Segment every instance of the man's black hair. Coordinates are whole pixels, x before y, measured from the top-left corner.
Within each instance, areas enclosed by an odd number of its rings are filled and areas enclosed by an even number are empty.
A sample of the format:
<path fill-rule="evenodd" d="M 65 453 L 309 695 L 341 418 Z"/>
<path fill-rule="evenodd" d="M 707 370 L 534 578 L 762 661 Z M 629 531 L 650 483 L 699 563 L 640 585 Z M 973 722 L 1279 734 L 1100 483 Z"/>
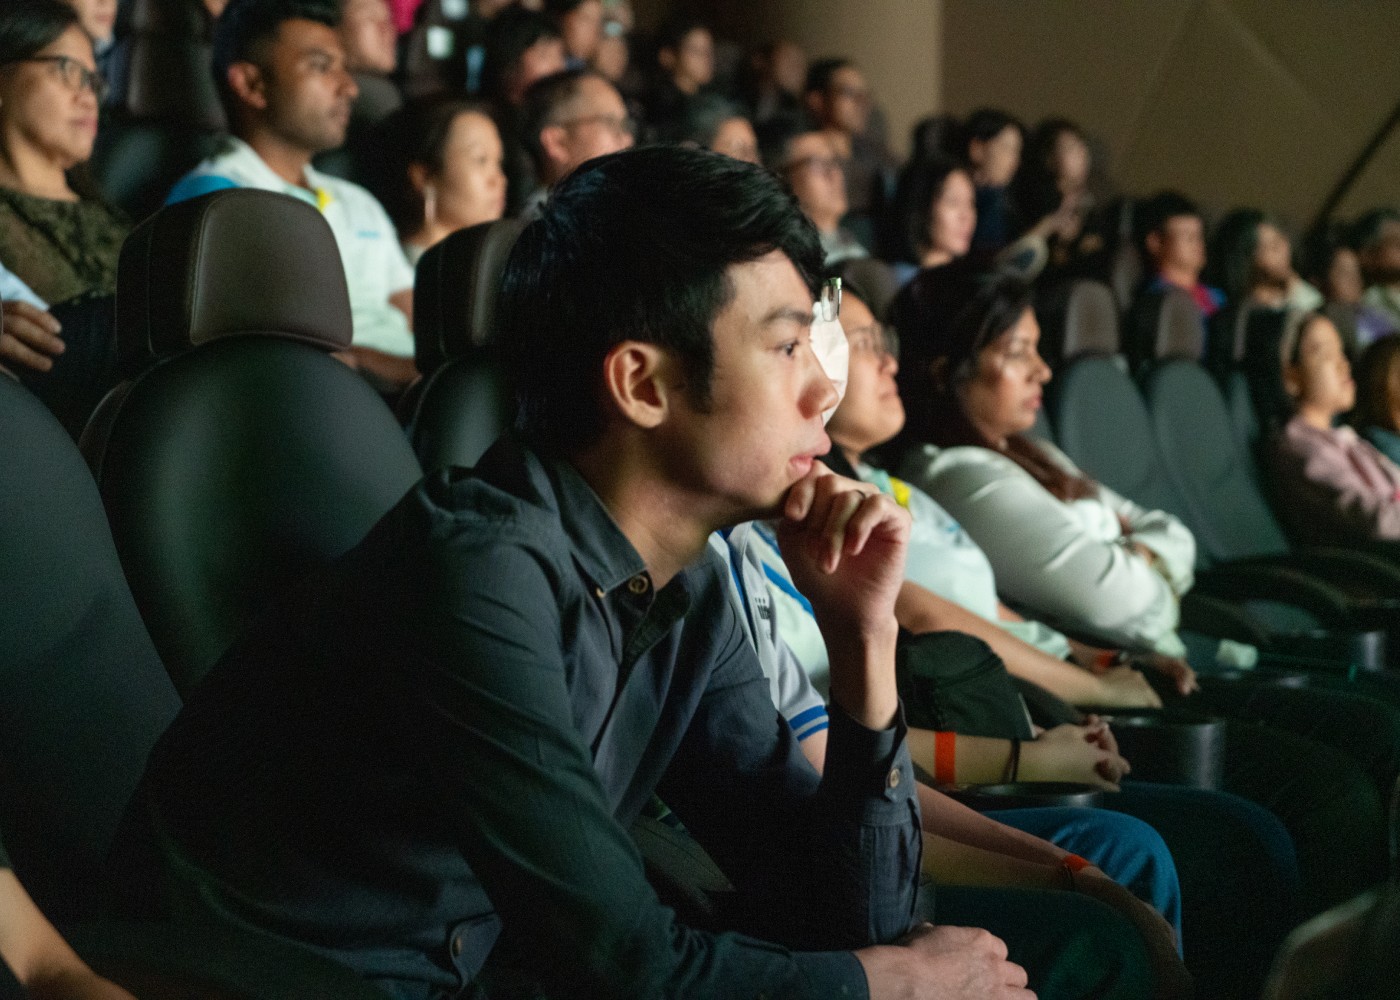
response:
<path fill-rule="evenodd" d="M 486 27 L 482 73 L 483 91 L 485 96 L 497 102 L 504 102 L 509 75 L 527 51 L 542 40 L 557 39 L 562 37 L 555 20 L 544 13 L 529 10 L 517 4 L 512 4 L 499 12 Z"/>
<path fill-rule="evenodd" d="M 540 219 L 527 226 L 513 250 L 504 275 L 498 317 L 518 392 L 518 429 L 537 447 L 567 454 L 594 441 L 605 427 L 600 391 L 603 359 L 615 345 L 630 340 L 656 344 L 676 357 L 683 368 L 692 405 L 707 407 L 714 361 L 712 324 L 734 295 L 726 269 L 778 250 L 788 255 L 814 295 L 822 272 L 822 253 L 817 233 L 779 181 L 763 169 L 712 152 L 657 145 L 608 155 L 587 162 L 558 185 Z"/>
<path fill-rule="evenodd" d="M 563 70 L 542 78 L 532 84 L 523 97 L 519 113 L 519 139 L 534 164 L 537 174 L 544 176 L 545 155 L 540 139 L 540 133 L 543 128 L 559 122 L 557 115 L 561 107 L 575 98 L 584 79 L 595 78 L 612 85 L 605 77 L 590 68 Z"/>
<path fill-rule="evenodd" d="M 1387 223 L 1400 221 L 1400 211 L 1389 207 L 1384 207 L 1371 210 L 1359 218 L 1350 229 L 1348 243 L 1351 248 L 1358 251 L 1365 250 L 1379 240 Z"/>
<path fill-rule="evenodd" d="M 570 13 L 583 4 L 587 0 L 544 0 L 543 9 L 546 14 L 557 19 Z"/>
<path fill-rule="evenodd" d="M 75 8 L 56 0 L 7 0 L 0 10 L 0 65 L 29 58 L 58 39 L 69 27 L 82 26 Z"/>
<path fill-rule="evenodd" d="M 245 61 L 257 63 L 263 56 L 262 47 L 274 38 L 283 22 L 294 19 L 308 20 L 333 28 L 338 28 L 341 20 L 341 7 L 338 0 L 232 0 L 214 23 L 212 38 L 212 70 L 217 90 L 231 125 L 236 122 L 238 100 L 228 86 L 228 69 L 232 64 Z"/>
<path fill-rule="evenodd" d="M 825 58 L 813 62 L 809 65 L 804 88 L 804 94 L 819 93 L 826 94 L 831 87 L 832 79 L 839 70 L 850 67 L 854 67 L 854 62 L 845 58 Z"/>
<path fill-rule="evenodd" d="M 687 36 L 697 30 L 710 31 L 709 25 L 703 20 L 693 15 L 683 13 L 666 20 L 657 32 L 656 41 L 657 52 L 667 49 L 677 52 Z"/>
<path fill-rule="evenodd" d="M 965 158 L 969 158 L 971 143 L 975 140 L 985 142 L 994 138 L 1010 126 L 1024 133 L 1024 127 L 1018 119 L 1004 110 L 993 108 L 981 108 L 972 112 L 963 123 L 961 155 Z"/>
<path fill-rule="evenodd" d="M 1192 217 L 1203 220 L 1202 212 L 1197 204 L 1179 192 L 1171 190 L 1165 190 L 1157 193 L 1139 204 L 1135 212 L 1134 225 L 1137 242 L 1140 247 L 1150 233 L 1164 234 L 1168 220 L 1180 217 Z"/>

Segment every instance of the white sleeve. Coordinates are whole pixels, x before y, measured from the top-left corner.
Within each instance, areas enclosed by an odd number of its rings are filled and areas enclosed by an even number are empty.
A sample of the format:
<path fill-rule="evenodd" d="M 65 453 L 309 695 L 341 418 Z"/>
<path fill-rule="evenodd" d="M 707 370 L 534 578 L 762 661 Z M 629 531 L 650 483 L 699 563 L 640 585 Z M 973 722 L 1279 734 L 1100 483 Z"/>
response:
<path fill-rule="evenodd" d="M 23 281 L 0 264 L 0 301 L 23 301 L 43 311 L 48 311 L 48 304 L 33 292 Z"/>
<path fill-rule="evenodd" d="M 999 590 L 1010 602 L 1059 627 L 1130 648 L 1174 652 L 1182 648 L 1175 632 L 1179 617 L 1177 598 L 1167 580 L 1118 542 L 1094 538 L 1074 512 L 1011 460 L 981 448 L 959 448 L 946 450 L 931 462 L 916 454 L 905 471 L 957 519 L 982 548 L 995 570 Z"/>

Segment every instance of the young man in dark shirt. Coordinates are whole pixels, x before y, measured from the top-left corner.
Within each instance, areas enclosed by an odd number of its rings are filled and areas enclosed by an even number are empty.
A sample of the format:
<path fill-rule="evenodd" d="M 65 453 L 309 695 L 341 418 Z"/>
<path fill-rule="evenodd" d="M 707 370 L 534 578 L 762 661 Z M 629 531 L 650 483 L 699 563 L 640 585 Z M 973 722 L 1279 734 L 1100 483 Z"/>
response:
<path fill-rule="evenodd" d="M 1002 942 L 981 930 L 913 925 L 920 820 L 893 673 L 896 597 L 910 525 L 905 512 L 869 486 L 829 475 L 813 458 L 829 448 L 821 417 L 838 396 L 812 349 L 810 331 L 821 253 L 816 234 L 769 174 L 701 151 L 656 148 L 598 158 L 568 177 L 513 251 L 501 296 L 502 335 L 517 347 L 521 435 L 501 440 L 475 468 L 429 475 L 344 559 L 283 601 L 211 673 L 153 754 L 143 793 L 176 915 L 249 926 L 335 956 L 405 998 L 476 997 L 524 974 L 557 997 L 1030 997 Z M 812 771 L 782 719 L 729 599 L 724 566 L 705 549 L 710 531 L 769 515 L 780 517 L 785 556 L 831 642 L 831 725 L 824 775 Z M 626 828 L 656 792 L 723 867 L 745 901 L 742 935 L 684 927 L 650 890 Z"/>

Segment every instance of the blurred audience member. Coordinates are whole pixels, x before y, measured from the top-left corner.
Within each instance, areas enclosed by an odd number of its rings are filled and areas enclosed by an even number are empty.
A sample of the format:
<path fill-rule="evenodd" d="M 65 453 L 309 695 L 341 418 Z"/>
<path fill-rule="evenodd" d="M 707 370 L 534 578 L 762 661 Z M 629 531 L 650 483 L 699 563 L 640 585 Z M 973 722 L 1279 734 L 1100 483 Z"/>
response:
<path fill-rule="evenodd" d="M 335 236 L 348 282 L 354 327 L 351 357 L 382 392 L 402 390 L 416 375 L 411 320 L 413 272 L 404 257 L 392 223 L 374 197 L 359 185 L 315 171 L 311 157 L 343 143 L 357 87 L 347 68 L 338 30 L 340 12 L 333 0 L 233 0 L 215 26 L 212 68 L 233 131 L 224 150 L 198 166 L 175 185 L 167 201 L 176 202 L 222 188 L 249 187 L 287 194 L 319 209 Z"/>
<path fill-rule="evenodd" d="M 895 160 L 872 126 L 872 98 L 865 76 L 855 64 L 846 59 L 825 59 L 811 63 L 804 86 L 803 102 L 816 127 L 825 133 L 843 162 L 848 208 L 847 226 L 866 244 L 873 242 L 875 221 L 885 209 L 895 170 Z"/>
<path fill-rule="evenodd" d="M 112 77 L 112 61 L 115 39 L 114 34 L 117 15 L 117 0 L 67 0 L 77 12 L 82 26 L 92 41 L 98 71 L 109 81 Z"/>
<path fill-rule="evenodd" d="M 902 275 L 907 281 L 919 269 L 933 269 L 947 264 L 969 252 L 977 218 L 974 187 L 967 170 L 956 161 L 948 158 L 935 157 L 911 162 L 901 177 L 896 204 L 894 231 L 894 254 L 904 267 Z"/>
<path fill-rule="evenodd" d="M 976 190 L 977 226 L 971 246 L 979 258 L 990 259 L 1010 243 L 1015 236 L 1009 187 L 1020 166 L 1023 143 L 1022 124 L 1004 110 L 985 108 L 973 112 L 964 123 L 962 156 L 969 165 Z"/>
<path fill-rule="evenodd" d="M 790 132 L 803 116 L 802 96 L 807 72 L 807 55 L 797 43 L 783 38 L 751 51 L 741 83 L 741 92 L 756 128 L 761 132 L 772 123 L 779 129 Z"/>
<path fill-rule="evenodd" d="M 1279 514 L 1299 543 L 1356 545 L 1375 539 L 1400 539 L 1400 468 L 1348 427 L 1333 426 L 1337 418 L 1354 407 L 1356 390 L 1338 330 L 1323 314 L 1312 314 L 1287 332 L 1281 350 L 1283 388 L 1295 406 L 1293 415 L 1274 438 L 1269 455 Z"/>
<path fill-rule="evenodd" d="M 555 18 L 564 44 L 567 68 L 583 68 L 589 65 L 595 57 L 603 37 L 604 9 L 602 0 L 545 0 L 544 7 L 546 13 Z"/>
<path fill-rule="evenodd" d="M 1290 308 L 1306 312 L 1318 309 L 1324 302 L 1322 294 L 1298 275 L 1294 268 L 1291 242 L 1278 221 L 1256 209 L 1238 209 L 1227 215 L 1218 225 L 1212 240 L 1206 280 L 1224 293 L 1227 302 L 1279 309 Z"/>
<path fill-rule="evenodd" d="M 622 21 L 609 18 L 604 21 L 601 40 L 589 65 L 621 90 L 627 82 L 631 68 L 631 56 L 626 27 Z"/>
<path fill-rule="evenodd" d="M 700 20 L 688 15 L 670 19 L 659 32 L 657 55 L 658 75 L 645 101 L 646 123 L 656 137 L 665 140 L 674 140 L 678 138 L 691 104 L 712 81 L 715 73 L 715 43 L 710 29 Z"/>
<path fill-rule="evenodd" d="M 1224 295 L 1220 290 L 1203 284 L 1200 279 L 1206 264 L 1206 248 L 1203 217 L 1194 202 L 1174 191 L 1163 191 L 1144 202 L 1139 209 L 1140 243 L 1152 275 L 1144 288 L 1147 293 L 1161 293 L 1172 286 L 1192 295 L 1204 318 L 1209 318 L 1224 304 Z"/>
<path fill-rule="evenodd" d="M 346 65 L 359 90 L 352 104 L 350 118 L 343 145 L 338 149 L 320 155 L 314 160 L 317 169 L 360 183 L 366 183 L 371 175 L 373 163 L 378 154 L 375 126 L 403 104 L 401 92 L 391 78 L 397 67 L 397 37 L 386 0 L 345 0 L 340 30 Z"/>
<path fill-rule="evenodd" d="M 1346 241 L 1345 227 L 1339 223 L 1313 233 L 1305 245 L 1309 278 L 1319 287 L 1325 301 L 1322 311 L 1334 322 L 1350 352 L 1358 352 L 1379 338 L 1400 329 L 1387 313 L 1363 302 L 1365 286 L 1358 254 Z"/>
<path fill-rule="evenodd" d="M 1048 258 L 1042 281 L 1048 283 L 1079 278 L 1107 279 L 1109 269 L 1109 242 L 1104 215 L 1107 187 L 1096 167 L 1090 144 L 1081 130 L 1071 121 L 1056 118 L 1041 122 L 1028 136 L 1018 172 L 1012 184 L 1013 203 L 1022 232 L 1045 240 Z"/>
<path fill-rule="evenodd" d="M 7 0 L 0 8 L 0 251 L 4 264 L 42 299 L 53 304 L 89 292 L 108 293 L 114 291 L 118 254 L 128 229 L 124 221 L 98 199 L 84 196 L 83 185 L 70 181 L 70 171 L 86 162 L 92 153 L 104 84 L 96 70 L 91 42 L 74 9 L 56 0 Z"/>
<path fill-rule="evenodd" d="M 456 230 L 501 218 L 505 207 L 506 180 L 501 164 L 503 146 L 494 123 L 480 106 L 446 93 L 410 103 L 386 123 L 380 136 L 387 163 L 380 198 L 399 233 L 406 257 L 415 266 L 426 250 Z"/>
<path fill-rule="evenodd" d="M 500 11 L 486 27 L 484 64 L 482 71 L 482 92 L 502 109 L 519 107 L 527 90 L 538 80 L 564 69 L 566 64 L 566 53 L 564 40 L 554 20 L 546 15 L 513 3 Z"/>
<path fill-rule="evenodd" d="M 1400 465 L 1400 335 L 1392 334 L 1379 339 L 1366 348 L 1359 361 L 1357 379 L 1358 385 L 1356 407 L 1350 420 L 1364 437 L 1391 461 Z"/>
<path fill-rule="evenodd" d="M 682 141 L 750 163 L 761 165 L 757 139 L 753 127 L 738 106 L 718 95 L 704 95 L 693 102 L 686 117 L 681 136 Z"/>
<path fill-rule="evenodd" d="M 614 86 L 596 72 L 589 70 L 565 70 L 537 82 L 526 96 L 521 115 L 521 139 L 532 160 L 540 185 L 526 198 L 521 214 L 530 217 L 538 214 L 551 188 L 576 167 L 589 159 L 630 147 L 633 143 L 633 124 L 621 95 Z"/>
<path fill-rule="evenodd" d="M 848 207 L 845 178 L 842 159 L 829 135 L 823 131 L 810 131 L 793 136 L 785 145 L 777 170 L 789 183 L 802 211 L 818 230 L 825 255 L 825 265 L 829 268 L 848 260 L 867 257 L 869 253 L 853 234 L 840 226 Z"/>
<path fill-rule="evenodd" d="M 565 69 L 566 59 L 563 39 L 553 18 L 512 3 L 500 11 L 485 28 L 481 93 L 495 108 L 495 118 L 504 146 L 504 167 L 507 179 L 507 214 L 516 215 L 523 211 L 526 198 L 540 185 L 523 138 L 522 104 L 525 94 L 535 82 Z"/>
<path fill-rule="evenodd" d="M 1371 211 L 1358 222 L 1353 240 L 1367 285 L 1362 302 L 1387 316 L 1394 328 L 1400 328 L 1400 211 L 1386 208 Z"/>

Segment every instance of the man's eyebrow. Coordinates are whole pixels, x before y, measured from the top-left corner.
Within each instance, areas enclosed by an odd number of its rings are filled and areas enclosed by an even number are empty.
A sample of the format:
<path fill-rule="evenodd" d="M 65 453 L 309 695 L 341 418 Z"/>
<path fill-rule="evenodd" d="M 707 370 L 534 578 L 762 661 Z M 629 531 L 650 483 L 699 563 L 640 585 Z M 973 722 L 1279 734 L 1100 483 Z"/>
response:
<path fill-rule="evenodd" d="M 804 327 L 812 325 L 813 320 L 813 314 L 810 307 L 801 309 L 785 305 L 776 307 L 763 316 L 759 324 L 764 327 L 781 322 L 792 322 Z"/>

